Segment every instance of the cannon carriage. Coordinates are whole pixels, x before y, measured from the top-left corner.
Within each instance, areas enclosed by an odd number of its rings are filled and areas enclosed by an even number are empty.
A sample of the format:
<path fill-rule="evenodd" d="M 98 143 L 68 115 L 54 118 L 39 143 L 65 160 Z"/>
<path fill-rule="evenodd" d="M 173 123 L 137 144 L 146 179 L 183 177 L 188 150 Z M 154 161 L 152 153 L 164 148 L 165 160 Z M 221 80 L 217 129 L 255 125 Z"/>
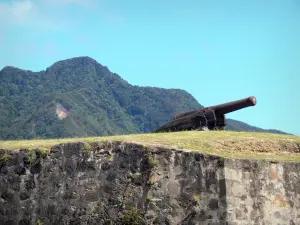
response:
<path fill-rule="evenodd" d="M 253 96 L 250 97 L 218 105 L 207 107 L 197 110 L 189 111 L 181 114 L 175 115 L 173 120 L 170 121 L 157 129 L 153 131 L 154 133 L 163 132 L 171 132 L 187 130 L 224 130 L 226 126 L 226 121 L 225 114 L 242 109 L 247 107 L 256 105 L 256 98 Z"/>

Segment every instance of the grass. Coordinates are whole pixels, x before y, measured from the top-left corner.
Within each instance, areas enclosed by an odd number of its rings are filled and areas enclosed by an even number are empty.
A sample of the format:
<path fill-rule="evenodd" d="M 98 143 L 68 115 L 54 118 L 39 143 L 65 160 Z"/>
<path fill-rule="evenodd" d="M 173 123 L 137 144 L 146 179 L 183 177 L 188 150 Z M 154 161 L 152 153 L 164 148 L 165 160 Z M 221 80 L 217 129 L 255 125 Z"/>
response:
<path fill-rule="evenodd" d="M 0 149 L 8 149 L 12 150 L 27 149 L 37 149 L 48 150 L 53 146 L 60 143 L 77 142 L 88 142 L 86 143 L 101 141 L 118 141 L 131 142 L 145 145 L 146 146 L 162 146 L 174 148 L 187 149 L 197 151 L 208 154 L 217 155 L 226 158 L 247 158 L 282 161 L 295 161 L 300 162 L 300 137 L 298 136 L 273 134 L 269 133 L 240 132 L 224 131 L 188 131 L 184 132 L 162 133 L 153 134 L 153 133 L 129 135 L 98 137 L 75 138 L 61 139 L 32 140 L 8 141 L 0 141 Z"/>

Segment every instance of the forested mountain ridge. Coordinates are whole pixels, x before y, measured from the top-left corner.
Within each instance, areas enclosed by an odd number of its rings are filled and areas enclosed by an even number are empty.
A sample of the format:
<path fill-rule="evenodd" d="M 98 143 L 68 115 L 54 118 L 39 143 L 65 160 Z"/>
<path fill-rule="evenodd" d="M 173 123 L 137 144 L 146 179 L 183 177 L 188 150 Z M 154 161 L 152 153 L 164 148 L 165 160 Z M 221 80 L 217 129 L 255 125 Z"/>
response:
<path fill-rule="evenodd" d="M 239 131 L 259 132 L 266 132 L 280 134 L 289 134 L 287 133 L 279 130 L 273 129 L 263 129 L 258 127 L 252 126 L 246 123 L 236 120 L 230 119 L 226 119 L 227 124 L 226 129 L 226 130 Z"/>
<path fill-rule="evenodd" d="M 202 107 L 191 94 L 183 90 L 177 89 L 167 89 L 152 87 L 143 87 L 131 85 L 117 74 L 112 72 L 106 67 L 88 57 L 77 57 L 57 62 L 43 71 L 34 72 L 13 67 L 4 67 L 0 72 L 0 140 L 13 139 L 54 138 L 88 136 L 98 136 L 150 132 L 171 119 L 174 114 L 190 110 L 198 109 Z M 235 130 L 238 122 L 231 125 L 229 120 L 229 128 Z M 245 131 L 247 126 L 242 126 Z"/>

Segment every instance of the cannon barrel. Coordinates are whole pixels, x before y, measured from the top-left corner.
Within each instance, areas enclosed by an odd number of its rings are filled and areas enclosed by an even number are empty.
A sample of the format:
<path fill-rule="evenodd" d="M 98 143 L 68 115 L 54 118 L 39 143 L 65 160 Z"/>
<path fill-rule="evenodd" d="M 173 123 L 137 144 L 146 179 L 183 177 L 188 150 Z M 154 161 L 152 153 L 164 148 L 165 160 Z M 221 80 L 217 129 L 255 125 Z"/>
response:
<path fill-rule="evenodd" d="M 254 96 L 250 96 L 250 97 L 222 104 L 208 107 L 197 110 L 195 110 L 187 112 L 177 115 L 175 115 L 174 119 L 178 119 L 195 113 L 199 111 L 202 111 L 208 108 L 213 109 L 217 115 L 223 115 L 234 111 L 239 110 L 243 108 L 256 105 L 256 99 Z"/>
<path fill-rule="evenodd" d="M 214 110 L 216 114 L 225 114 L 251 106 L 255 106 L 256 104 L 256 98 L 253 96 L 246 98 L 235 101 L 230 102 L 222 104 L 209 107 L 210 108 Z"/>

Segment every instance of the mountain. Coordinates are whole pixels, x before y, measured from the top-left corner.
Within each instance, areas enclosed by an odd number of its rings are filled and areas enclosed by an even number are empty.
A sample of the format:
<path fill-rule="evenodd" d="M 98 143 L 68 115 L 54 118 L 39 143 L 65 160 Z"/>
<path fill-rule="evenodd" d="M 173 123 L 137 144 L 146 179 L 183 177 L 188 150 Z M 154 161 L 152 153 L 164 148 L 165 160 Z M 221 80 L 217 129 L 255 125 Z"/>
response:
<path fill-rule="evenodd" d="M 280 131 L 281 130 L 271 129 L 264 129 L 257 127 L 249 125 L 246 123 L 239 121 L 231 119 L 227 119 L 226 121 L 227 123 L 226 129 L 224 130 L 241 131 L 258 132 L 265 132 L 279 134 L 288 134 L 288 133 Z"/>
<path fill-rule="evenodd" d="M 13 67 L 4 67 L 0 72 L 0 139 L 4 140 L 11 139 L 56 138 L 87 136 L 100 136 L 149 132 L 160 126 L 172 118 L 175 113 L 202 108 L 193 96 L 184 90 L 176 89 L 167 89 L 152 87 L 142 87 L 129 84 L 117 74 L 112 72 L 105 66 L 88 57 L 77 57 L 57 62 L 43 71 L 34 72 Z M 253 130 L 261 131 L 262 129 L 252 127 L 244 123 L 229 120 L 228 130 Z"/>

